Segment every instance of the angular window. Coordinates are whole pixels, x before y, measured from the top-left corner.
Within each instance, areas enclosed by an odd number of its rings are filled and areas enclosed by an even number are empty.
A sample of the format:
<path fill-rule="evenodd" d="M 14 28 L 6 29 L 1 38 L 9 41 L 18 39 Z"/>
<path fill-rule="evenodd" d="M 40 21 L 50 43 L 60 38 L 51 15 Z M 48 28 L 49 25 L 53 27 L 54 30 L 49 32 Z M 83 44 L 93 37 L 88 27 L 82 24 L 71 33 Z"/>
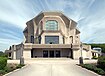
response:
<path fill-rule="evenodd" d="M 65 39 L 63 35 L 63 44 L 65 44 Z"/>
<path fill-rule="evenodd" d="M 34 36 L 31 36 L 31 43 L 34 43 Z"/>
<path fill-rule="evenodd" d="M 71 42 L 72 44 L 73 42 L 73 36 L 70 36 Z"/>
<path fill-rule="evenodd" d="M 45 36 L 45 44 L 59 44 L 59 36 Z"/>
<path fill-rule="evenodd" d="M 48 20 L 47 22 L 46 20 L 46 25 L 45 26 L 46 30 L 58 30 L 58 22 L 54 20 Z"/>
<path fill-rule="evenodd" d="M 9 53 L 9 57 L 11 57 L 11 53 Z"/>
<path fill-rule="evenodd" d="M 38 37 L 39 43 L 40 45 L 41 43 L 41 36 Z"/>

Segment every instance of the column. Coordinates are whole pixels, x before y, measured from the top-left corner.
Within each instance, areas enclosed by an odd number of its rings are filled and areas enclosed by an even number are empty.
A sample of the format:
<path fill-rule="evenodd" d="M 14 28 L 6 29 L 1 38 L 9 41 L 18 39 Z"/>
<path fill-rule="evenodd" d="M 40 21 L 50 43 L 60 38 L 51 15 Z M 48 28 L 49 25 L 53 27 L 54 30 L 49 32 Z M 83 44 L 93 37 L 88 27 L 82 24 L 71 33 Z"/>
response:
<path fill-rule="evenodd" d="M 13 51 L 13 59 L 16 59 L 16 51 Z"/>

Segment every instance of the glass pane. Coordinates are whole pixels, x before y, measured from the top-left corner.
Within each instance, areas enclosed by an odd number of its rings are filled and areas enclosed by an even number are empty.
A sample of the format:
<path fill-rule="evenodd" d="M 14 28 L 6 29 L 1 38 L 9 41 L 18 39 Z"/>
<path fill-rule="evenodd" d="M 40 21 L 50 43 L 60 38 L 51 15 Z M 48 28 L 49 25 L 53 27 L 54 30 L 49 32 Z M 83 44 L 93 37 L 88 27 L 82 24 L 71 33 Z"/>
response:
<path fill-rule="evenodd" d="M 58 30 L 58 25 L 57 21 L 54 20 L 50 20 L 46 22 L 46 30 Z"/>
<path fill-rule="evenodd" d="M 43 57 L 48 57 L 48 52 L 49 51 L 45 50 L 43 52 Z"/>
<path fill-rule="evenodd" d="M 59 44 L 59 36 L 45 36 L 45 44 Z"/>
<path fill-rule="evenodd" d="M 56 57 L 60 57 L 60 51 L 58 50 L 56 50 L 55 55 L 56 53 Z"/>
<path fill-rule="evenodd" d="M 34 36 L 31 36 L 31 41 L 29 42 L 34 43 Z"/>

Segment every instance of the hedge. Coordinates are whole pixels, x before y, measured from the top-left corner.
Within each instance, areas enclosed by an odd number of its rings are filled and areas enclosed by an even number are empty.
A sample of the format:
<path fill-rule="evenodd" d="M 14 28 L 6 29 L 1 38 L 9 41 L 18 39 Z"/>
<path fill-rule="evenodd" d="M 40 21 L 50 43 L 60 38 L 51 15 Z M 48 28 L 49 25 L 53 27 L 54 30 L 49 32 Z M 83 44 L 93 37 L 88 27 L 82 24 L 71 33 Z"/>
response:
<path fill-rule="evenodd" d="M 97 66 L 100 68 L 104 69 L 105 71 L 105 56 L 102 56 L 98 58 Z"/>
<path fill-rule="evenodd" d="M 4 69 L 7 64 L 7 58 L 5 57 L 0 57 L 0 70 Z"/>
<path fill-rule="evenodd" d="M 105 44 L 87 44 L 92 46 L 90 47 L 92 48 L 97 47 L 101 48 L 103 53 L 105 53 Z"/>
<path fill-rule="evenodd" d="M 17 69 L 21 68 L 26 65 L 22 64 L 24 65 L 20 64 L 16 66 Z"/>
<path fill-rule="evenodd" d="M 95 72 L 101 75 L 105 75 L 105 71 L 102 69 L 95 66 L 97 65 L 91 64 L 82 64 L 81 66 L 87 69 Z"/>

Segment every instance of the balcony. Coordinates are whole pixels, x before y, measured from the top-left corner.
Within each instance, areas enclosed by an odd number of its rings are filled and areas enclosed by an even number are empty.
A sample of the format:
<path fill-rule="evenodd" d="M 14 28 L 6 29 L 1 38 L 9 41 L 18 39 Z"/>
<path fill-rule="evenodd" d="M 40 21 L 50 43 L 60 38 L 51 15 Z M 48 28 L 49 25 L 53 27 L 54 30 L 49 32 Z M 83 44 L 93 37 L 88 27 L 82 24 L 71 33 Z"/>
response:
<path fill-rule="evenodd" d="M 79 48 L 80 50 L 80 45 L 78 44 L 72 44 L 72 49 L 78 50 Z"/>
<path fill-rule="evenodd" d="M 66 48 L 79 49 L 79 45 L 77 44 L 71 44 L 73 45 L 69 44 L 37 44 L 25 43 L 24 45 L 24 49 L 28 49 L 37 48 Z"/>

